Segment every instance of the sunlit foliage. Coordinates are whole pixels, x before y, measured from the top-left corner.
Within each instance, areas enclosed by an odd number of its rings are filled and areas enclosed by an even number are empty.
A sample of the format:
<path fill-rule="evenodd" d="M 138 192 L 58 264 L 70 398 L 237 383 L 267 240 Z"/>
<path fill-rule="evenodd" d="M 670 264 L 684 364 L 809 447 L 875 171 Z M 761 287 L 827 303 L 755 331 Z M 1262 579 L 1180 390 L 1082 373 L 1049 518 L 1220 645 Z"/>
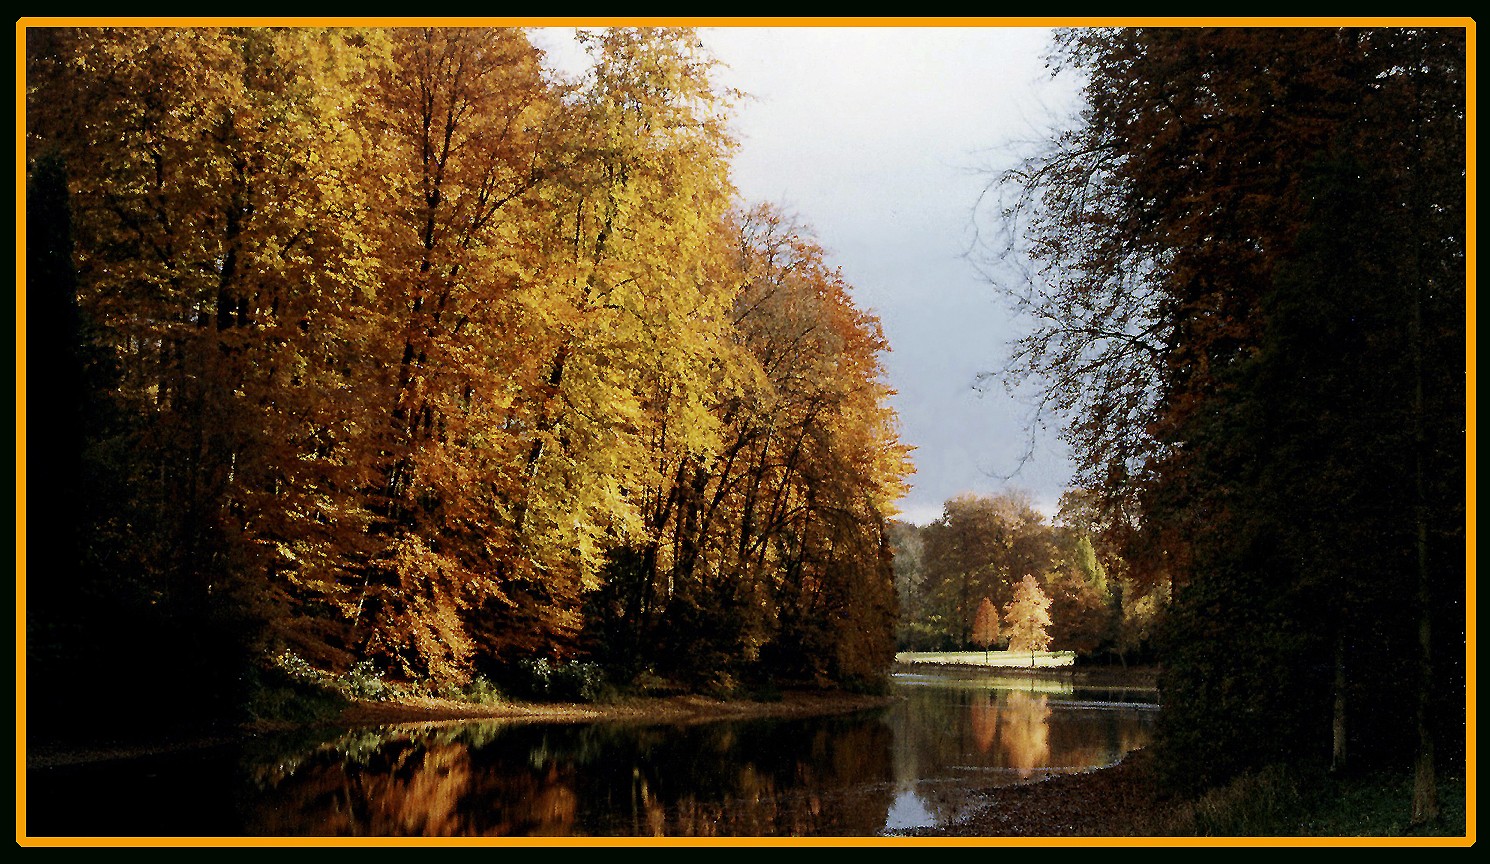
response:
<path fill-rule="evenodd" d="M 27 154 L 36 229 L 29 237 L 32 308 L 48 310 L 47 361 L 69 377 L 53 440 L 31 440 L 33 460 L 59 455 L 67 494 L 35 500 L 48 519 L 77 527 L 54 575 L 30 568 L 35 674 L 76 672 L 113 652 L 134 665 L 188 657 L 193 673 L 244 686 L 286 650 L 331 673 L 370 663 L 381 675 L 460 688 L 479 672 L 497 679 L 528 661 L 601 662 L 621 680 L 650 668 L 693 686 L 772 674 L 823 683 L 873 680 L 891 659 L 895 606 L 885 526 L 908 466 L 879 366 L 886 340 L 803 227 L 767 208 L 741 209 L 729 180 L 731 94 L 714 84 L 713 61 L 690 29 L 614 28 L 583 33 L 592 66 L 575 81 L 557 79 L 522 30 L 497 28 L 104 28 L 33 28 L 27 32 Z"/>
<path fill-rule="evenodd" d="M 1048 630 L 1051 623 L 1050 610 L 1051 601 L 1041 589 L 1034 576 L 1026 574 L 1016 585 L 1013 599 L 1005 609 L 1004 616 L 1009 632 L 1009 650 L 1019 652 L 1025 651 L 1034 652 L 1048 650 L 1051 640 Z"/>
<path fill-rule="evenodd" d="M 1009 608 L 1025 575 L 1033 576 L 1049 604 L 1049 632 L 1054 649 L 1074 651 L 1088 660 L 1122 661 L 1141 658 L 1152 636 L 1149 632 L 1162 609 L 1162 595 L 1123 578 L 1110 579 L 1107 571 L 1123 572 L 1126 563 L 1111 550 L 1100 562 L 1093 542 L 1108 548 L 1111 542 L 1105 527 L 1064 512 L 1054 523 L 1033 507 L 1026 494 L 1014 492 L 989 497 L 964 494 L 947 502 L 941 518 L 923 527 L 896 522 L 892 531 L 901 613 L 897 642 L 901 650 L 962 650 L 1007 642 L 1010 635 L 1007 616 L 999 623 L 999 610 Z M 993 613 L 991 640 L 980 637 L 985 601 Z M 1130 638 L 1124 639 L 1122 625 L 1125 615 L 1132 619 Z"/>

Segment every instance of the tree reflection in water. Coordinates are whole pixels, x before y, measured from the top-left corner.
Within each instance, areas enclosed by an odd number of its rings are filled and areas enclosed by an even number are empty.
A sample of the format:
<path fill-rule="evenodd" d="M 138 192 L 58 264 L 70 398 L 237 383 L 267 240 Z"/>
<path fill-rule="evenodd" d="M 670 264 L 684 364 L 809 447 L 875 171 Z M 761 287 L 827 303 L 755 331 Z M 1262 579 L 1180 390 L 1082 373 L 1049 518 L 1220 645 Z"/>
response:
<path fill-rule="evenodd" d="M 993 748 L 998 736 L 1000 710 L 992 690 L 984 690 L 974 696 L 973 700 L 969 705 L 970 722 L 973 742 L 980 753 L 986 754 Z"/>
<path fill-rule="evenodd" d="M 969 792 L 981 788 L 1040 779 L 1051 774 L 1083 770 L 1113 764 L 1133 749 L 1146 745 L 1151 735 L 1155 694 L 1117 694 L 1077 690 L 1068 680 L 1006 679 L 991 677 L 950 678 L 916 675 L 903 677 L 905 699 L 886 716 L 895 730 L 894 774 L 899 795 L 888 827 L 895 829 L 954 822 L 979 803 Z"/>
<path fill-rule="evenodd" d="M 1153 710 L 1077 691 L 1059 682 L 960 680 L 928 677 L 896 680 L 897 701 L 886 710 L 839 717 L 668 725 L 625 723 L 526 724 L 491 722 L 413 725 L 346 732 L 318 739 L 292 736 L 257 738 L 240 748 L 28 771 L 27 821 L 30 836 L 488 836 L 862 836 L 955 820 L 977 801 L 971 790 L 1109 764 L 1149 740 Z"/>
<path fill-rule="evenodd" d="M 1008 765 L 1015 770 L 1021 779 L 1028 779 L 1036 770 L 1050 765 L 1049 722 L 1051 714 L 1046 695 L 1015 690 L 1001 694 L 1000 714 L 1002 721 L 1003 733 L 1000 739 L 1006 755 Z"/>
<path fill-rule="evenodd" d="M 621 724 L 513 725 L 486 723 L 395 730 L 376 742 L 359 735 L 326 743 L 311 751 L 263 761 L 252 771 L 258 796 L 247 814 L 249 834 L 360 836 L 516 836 L 603 835 L 684 836 L 869 835 L 881 828 L 891 799 L 887 777 L 891 730 L 872 718 L 803 722 L 719 723 L 672 727 Z"/>

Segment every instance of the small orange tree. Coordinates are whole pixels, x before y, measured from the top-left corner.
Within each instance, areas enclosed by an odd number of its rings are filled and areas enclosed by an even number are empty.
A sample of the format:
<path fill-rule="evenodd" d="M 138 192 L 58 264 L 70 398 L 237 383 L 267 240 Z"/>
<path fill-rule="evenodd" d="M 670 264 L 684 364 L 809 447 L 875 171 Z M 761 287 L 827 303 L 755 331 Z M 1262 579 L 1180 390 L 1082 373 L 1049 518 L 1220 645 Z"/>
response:
<path fill-rule="evenodd" d="M 988 658 L 988 652 L 991 645 L 1000 639 L 1000 622 L 997 609 L 988 597 L 983 597 L 976 611 L 972 634 L 973 643 L 985 648 L 985 662 Z"/>

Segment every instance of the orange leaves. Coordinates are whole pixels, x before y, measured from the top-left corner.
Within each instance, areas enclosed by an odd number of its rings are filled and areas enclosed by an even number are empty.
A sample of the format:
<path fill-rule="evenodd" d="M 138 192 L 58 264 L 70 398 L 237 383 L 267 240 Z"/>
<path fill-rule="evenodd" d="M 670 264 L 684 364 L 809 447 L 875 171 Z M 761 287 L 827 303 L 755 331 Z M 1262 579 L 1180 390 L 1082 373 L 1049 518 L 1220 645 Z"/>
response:
<path fill-rule="evenodd" d="M 972 632 L 972 641 L 986 650 L 992 645 L 999 641 L 1001 633 L 997 609 L 988 597 L 983 597 L 980 602 L 974 617 Z"/>
<path fill-rule="evenodd" d="M 121 374 L 107 397 L 133 425 L 126 444 L 140 499 L 118 504 L 120 524 L 142 525 L 137 558 L 160 561 L 171 585 L 212 585 L 207 560 L 275 603 L 258 643 L 290 642 L 313 657 L 370 657 L 408 675 L 460 679 L 476 657 L 571 650 L 610 552 L 677 540 L 654 560 L 686 582 L 693 567 L 713 579 L 740 578 L 751 607 L 773 614 L 765 584 L 810 557 L 793 595 L 820 617 L 853 606 L 851 579 L 882 571 L 878 524 L 906 467 L 879 379 L 883 337 L 808 237 L 767 227 L 736 249 L 724 123 L 731 97 L 710 80 L 711 63 L 691 30 L 618 29 L 591 36 L 596 66 L 578 88 L 552 83 L 521 30 L 494 28 L 287 28 L 43 30 L 29 34 L 28 149 L 59 154 L 71 172 L 81 302 Z M 889 621 L 883 598 L 869 590 L 860 621 Z M 745 628 L 760 635 L 772 627 L 765 617 Z"/>

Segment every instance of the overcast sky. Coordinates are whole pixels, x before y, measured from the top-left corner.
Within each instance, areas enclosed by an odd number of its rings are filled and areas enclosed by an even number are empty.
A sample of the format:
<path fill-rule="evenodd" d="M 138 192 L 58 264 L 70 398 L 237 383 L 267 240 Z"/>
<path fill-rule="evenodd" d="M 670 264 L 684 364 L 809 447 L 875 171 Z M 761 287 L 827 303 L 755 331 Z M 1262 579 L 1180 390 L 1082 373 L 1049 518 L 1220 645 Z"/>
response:
<path fill-rule="evenodd" d="M 1029 449 L 1030 407 L 997 385 L 977 387 L 979 374 L 998 370 L 1007 358 L 1007 343 L 1020 333 L 1003 300 L 964 255 L 973 241 L 972 212 L 995 167 L 1008 163 L 1017 145 L 1045 133 L 1075 106 L 1070 82 L 1051 81 L 1042 61 L 1049 34 L 1044 28 L 976 27 L 700 27 L 700 36 L 724 65 L 719 82 L 751 95 L 734 113 L 734 131 L 740 143 L 732 178 L 747 203 L 775 203 L 807 223 L 853 290 L 857 304 L 878 314 L 892 350 L 884 359 L 904 442 L 915 447 L 911 491 L 900 503 L 901 517 L 921 525 L 938 517 L 946 499 L 965 492 L 992 494 L 1012 488 L 1026 491 L 1050 515 L 1070 476 L 1069 460 L 1052 431 L 1038 434 L 1030 460 L 1020 458 Z M 563 31 L 543 30 L 534 37 L 561 68 L 571 68 L 577 54 Z"/>

